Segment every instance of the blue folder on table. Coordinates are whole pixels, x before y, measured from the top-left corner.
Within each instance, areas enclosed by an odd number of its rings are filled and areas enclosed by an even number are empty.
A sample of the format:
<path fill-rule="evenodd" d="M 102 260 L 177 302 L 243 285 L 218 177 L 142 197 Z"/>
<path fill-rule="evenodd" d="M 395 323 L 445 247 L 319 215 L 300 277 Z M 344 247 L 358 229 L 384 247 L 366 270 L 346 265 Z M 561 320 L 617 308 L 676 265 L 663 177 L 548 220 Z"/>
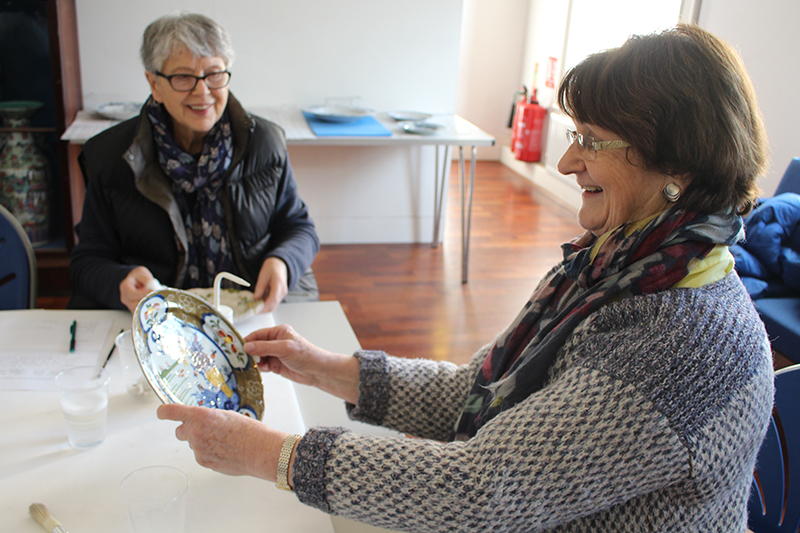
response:
<path fill-rule="evenodd" d="M 303 112 L 305 118 L 313 132 L 317 136 L 391 136 L 392 132 L 378 122 L 374 117 L 368 116 L 349 122 L 331 122 L 320 120 L 309 113 Z"/>

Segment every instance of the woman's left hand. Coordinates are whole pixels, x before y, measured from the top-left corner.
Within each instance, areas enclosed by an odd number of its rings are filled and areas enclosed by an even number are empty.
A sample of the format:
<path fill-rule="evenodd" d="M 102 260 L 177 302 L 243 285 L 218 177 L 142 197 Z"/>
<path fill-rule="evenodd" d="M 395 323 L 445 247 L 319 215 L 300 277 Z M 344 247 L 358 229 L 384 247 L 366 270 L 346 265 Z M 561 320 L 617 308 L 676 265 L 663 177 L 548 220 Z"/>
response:
<path fill-rule="evenodd" d="M 254 291 L 254 297 L 258 300 L 263 300 L 263 312 L 272 312 L 288 293 L 288 269 L 284 261 L 276 257 L 268 257 L 262 265 Z"/>
<path fill-rule="evenodd" d="M 277 478 L 277 464 L 281 447 L 288 434 L 277 431 L 258 421 L 232 411 L 176 404 L 165 404 L 158 407 L 157 414 L 159 419 L 183 422 L 176 429 L 176 436 L 179 440 L 186 441 L 194 452 L 197 463 L 202 466 L 227 475 L 247 475 L 275 482 Z"/>

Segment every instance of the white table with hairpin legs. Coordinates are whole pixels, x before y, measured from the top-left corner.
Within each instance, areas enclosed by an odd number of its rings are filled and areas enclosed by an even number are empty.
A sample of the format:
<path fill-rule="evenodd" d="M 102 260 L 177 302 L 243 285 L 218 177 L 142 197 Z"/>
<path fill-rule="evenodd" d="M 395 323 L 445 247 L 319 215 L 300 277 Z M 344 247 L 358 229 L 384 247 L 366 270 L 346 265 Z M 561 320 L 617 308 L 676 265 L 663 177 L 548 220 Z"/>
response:
<path fill-rule="evenodd" d="M 118 356 L 112 356 L 107 366 L 112 378 L 109 393 L 109 414 L 106 440 L 96 448 L 80 451 L 69 448 L 57 391 L 0 390 L 0 503 L 0 531 L 39 533 L 43 529 L 28 514 L 29 505 L 36 502 L 44 503 L 55 517 L 70 532 L 128 532 L 125 507 L 119 493 L 119 484 L 125 475 L 144 466 L 166 464 L 182 469 L 189 478 L 186 531 L 370 532 L 380 530 L 328 515 L 300 503 L 294 494 L 277 489 L 272 483 L 248 477 L 226 476 L 199 466 L 187 444 L 176 439 L 174 433 L 177 423 L 158 420 L 155 411 L 159 402 L 153 395 L 147 401 L 130 397 L 121 384 L 121 369 Z M 264 422 L 284 431 L 302 433 L 309 424 L 345 425 L 372 432 L 370 427 L 347 420 L 342 403 L 306 387 L 297 391 L 291 382 L 272 374 L 262 374 L 265 392 Z M 274 314 L 252 317 L 236 325 L 242 336 L 257 328 L 279 323 L 288 323 L 309 340 L 336 352 L 351 353 L 359 348 L 359 344 L 338 302 L 281 304 Z M 131 313 L 119 311 L 68 311 L 30 310 L 0 312 L 0 319 L 22 319 L 33 322 L 56 317 L 67 320 L 111 319 L 111 324 L 99 361 L 107 354 L 117 333 L 131 326 Z M 0 352 L 0 366 L 5 363 Z M 308 416 L 300 411 L 304 405 Z"/>
<path fill-rule="evenodd" d="M 381 149 L 403 147 L 434 147 L 433 214 L 432 248 L 438 247 L 451 159 L 451 147 L 458 147 L 458 161 L 461 210 L 461 283 L 468 283 L 472 205 L 478 147 L 487 147 L 495 145 L 495 138 L 460 116 L 451 113 L 433 115 L 428 121 L 439 125 L 439 129 L 423 135 L 408 133 L 403 129 L 403 122 L 398 122 L 383 112 L 375 113 L 374 118 L 392 133 L 387 136 L 316 136 L 309 126 L 300 109 L 292 105 L 252 108 L 254 113 L 264 117 L 284 128 L 287 145 L 294 147 L 336 148 L 341 147 Z M 60 139 L 80 145 L 91 137 L 118 123 L 117 121 L 104 119 L 89 111 L 80 111 Z M 334 205 L 351 203 L 349 210 L 355 209 L 350 197 L 346 203 L 341 198 L 333 201 Z M 469 172 L 465 168 L 465 147 L 469 150 L 470 159 Z M 74 209 L 80 210 L 82 199 L 73 201 Z M 82 180 L 72 184 L 73 188 L 83 188 Z M 330 196 L 326 194 L 323 201 L 331 203 Z M 377 225 L 390 224 L 386 219 Z M 414 213 L 414 217 L 420 217 L 423 213 Z M 315 211 L 309 203 L 314 217 Z"/>

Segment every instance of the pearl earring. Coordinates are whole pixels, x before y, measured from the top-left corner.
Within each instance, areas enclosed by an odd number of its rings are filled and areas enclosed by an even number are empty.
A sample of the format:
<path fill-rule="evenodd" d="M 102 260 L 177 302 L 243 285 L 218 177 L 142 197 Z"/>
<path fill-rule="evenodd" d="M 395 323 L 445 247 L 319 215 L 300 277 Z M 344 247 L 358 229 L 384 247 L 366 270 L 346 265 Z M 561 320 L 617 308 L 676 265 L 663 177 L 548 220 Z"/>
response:
<path fill-rule="evenodd" d="M 674 183 L 667 183 L 662 190 L 662 193 L 666 199 L 670 202 L 674 203 L 680 198 L 682 191 L 678 185 Z"/>

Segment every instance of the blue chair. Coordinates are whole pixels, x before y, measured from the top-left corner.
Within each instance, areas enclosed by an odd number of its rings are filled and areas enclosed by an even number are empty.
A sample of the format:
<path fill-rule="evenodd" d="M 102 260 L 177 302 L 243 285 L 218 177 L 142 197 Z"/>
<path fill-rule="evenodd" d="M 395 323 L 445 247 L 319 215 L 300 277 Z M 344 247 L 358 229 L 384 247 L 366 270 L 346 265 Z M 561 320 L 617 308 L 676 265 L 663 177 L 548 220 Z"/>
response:
<path fill-rule="evenodd" d="M 23 228 L 13 215 L 0 205 L 0 310 L 27 309 L 35 308 L 37 295 L 37 271 L 35 255 L 29 239 Z"/>
<path fill-rule="evenodd" d="M 759 452 L 748 507 L 748 528 L 755 533 L 797 533 L 800 529 L 800 446 L 800 365 L 793 365 L 775 373 L 775 404 L 765 440 Z"/>
<path fill-rule="evenodd" d="M 791 161 L 778 186 L 774 195 L 775 196 L 783 193 L 792 192 L 800 194 L 800 158 L 795 158 Z"/>
<path fill-rule="evenodd" d="M 755 298 L 754 303 L 764 323 L 773 348 L 795 363 L 800 363 L 800 296 L 786 288 L 787 294 L 776 297 Z M 781 180 L 774 196 L 785 193 L 791 193 L 800 194 L 800 158 L 794 158 L 790 163 Z"/>
<path fill-rule="evenodd" d="M 755 306 L 765 324 L 772 348 L 789 358 L 794 363 L 800 362 L 800 297 L 781 297 L 777 298 L 759 298 L 754 300 Z M 800 402 L 797 407 L 800 409 Z"/>

